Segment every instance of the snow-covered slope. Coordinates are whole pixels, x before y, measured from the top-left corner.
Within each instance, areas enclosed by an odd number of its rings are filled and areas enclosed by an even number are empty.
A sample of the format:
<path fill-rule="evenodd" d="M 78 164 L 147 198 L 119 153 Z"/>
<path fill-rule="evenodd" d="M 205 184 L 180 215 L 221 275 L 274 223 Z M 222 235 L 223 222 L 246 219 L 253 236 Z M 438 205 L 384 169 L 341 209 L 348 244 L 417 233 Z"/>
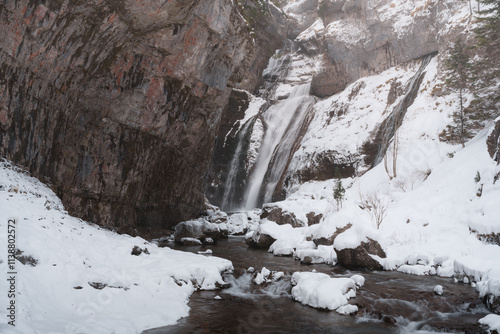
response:
<path fill-rule="evenodd" d="M 220 273 L 232 269 L 231 261 L 213 257 L 208 257 L 161 248 L 142 239 L 114 233 L 89 224 L 67 214 L 57 196 L 46 186 L 6 162 L 0 162 L 0 240 L 3 248 L 0 252 L 0 272 L 5 273 L 13 270 L 7 267 L 7 224 L 9 218 L 16 218 L 16 247 L 23 252 L 22 256 L 31 257 L 37 262 L 34 266 L 15 261 L 17 286 L 16 305 L 16 327 L 0 322 L 0 333 L 138 333 L 145 329 L 172 324 L 188 314 L 187 300 L 195 289 L 215 289 L 218 284 L 223 283 Z M 148 250 L 149 254 L 131 255 L 134 246 Z M 7 282 L 4 276 L 0 282 L 2 294 L 7 291 Z M 0 310 L 0 318 L 8 319 L 5 303 Z"/>

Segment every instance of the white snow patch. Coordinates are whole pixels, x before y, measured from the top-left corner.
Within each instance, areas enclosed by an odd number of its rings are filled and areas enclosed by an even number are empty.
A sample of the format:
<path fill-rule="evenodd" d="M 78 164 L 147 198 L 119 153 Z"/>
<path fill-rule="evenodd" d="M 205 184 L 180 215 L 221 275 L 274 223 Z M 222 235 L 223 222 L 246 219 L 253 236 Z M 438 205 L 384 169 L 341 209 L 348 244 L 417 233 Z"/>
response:
<path fill-rule="evenodd" d="M 5 161 L 0 163 L 0 239 L 7 240 L 7 222 L 9 218 L 17 218 L 16 233 L 16 245 L 24 254 L 37 260 L 36 266 L 23 265 L 16 260 L 15 269 L 18 274 L 16 303 L 17 307 L 16 333 L 82 332 L 87 333 L 137 333 L 149 328 L 174 324 L 179 319 L 188 315 L 187 300 L 195 289 L 215 289 L 217 283 L 223 283 L 220 272 L 232 270 L 231 262 L 223 259 L 176 251 L 169 248 L 161 248 L 141 238 L 118 234 L 87 223 L 70 216 L 64 211 L 60 200 L 50 189 L 37 180 L 24 174 Z M 8 273 L 6 252 L 0 252 L 0 271 Z M 130 255 L 134 246 L 148 249 L 150 254 Z M 1 307 L 0 316 L 6 319 L 6 308 Z M 6 331 L 10 326 L 1 323 L 0 332 Z M 100 291 L 89 284 L 105 286 Z M 7 283 L 3 279 L 1 287 Z"/>
<path fill-rule="evenodd" d="M 292 277 L 292 295 L 293 299 L 302 303 L 302 304 L 321 309 L 336 310 L 340 313 L 344 314 L 353 313 L 358 309 L 342 307 L 348 305 L 348 299 L 356 296 L 356 281 L 350 278 L 333 278 L 326 274 L 309 272 L 295 272 Z"/>

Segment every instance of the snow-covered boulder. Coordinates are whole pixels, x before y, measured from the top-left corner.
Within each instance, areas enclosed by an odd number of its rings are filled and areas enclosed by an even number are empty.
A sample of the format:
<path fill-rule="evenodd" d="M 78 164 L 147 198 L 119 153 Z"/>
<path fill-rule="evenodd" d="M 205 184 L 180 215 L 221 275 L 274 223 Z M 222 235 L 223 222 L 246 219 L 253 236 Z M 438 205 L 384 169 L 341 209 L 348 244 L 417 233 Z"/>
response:
<path fill-rule="evenodd" d="M 488 333 L 500 333 L 500 315 L 490 314 L 477 321 L 483 326 L 487 327 Z"/>
<path fill-rule="evenodd" d="M 439 295 L 439 296 L 443 295 L 443 287 L 440 285 L 436 285 L 433 290 L 434 294 Z"/>
<path fill-rule="evenodd" d="M 295 251 L 295 257 L 301 260 L 301 264 L 313 264 L 322 263 L 331 264 L 335 264 L 336 260 L 336 254 L 332 246 L 323 246 L 319 245 L 317 249 L 303 249 Z"/>
<path fill-rule="evenodd" d="M 236 213 L 231 215 L 230 215 L 226 224 L 228 228 L 228 231 L 230 235 L 242 235 L 246 234 L 248 228 L 249 222 L 249 220 L 251 220 L 246 213 Z"/>
<path fill-rule="evenodd" d="M 332 235 L 326 236 L 317 237 L 313 239 L 313 241 L 317 246 L 322 245 L 333 245 L 336 237 L 347 230 L 353 226 L 349 222 L 346 226 L 338 228 L 336 230 Z"/>
<path fill-rule="evenodd" d="M 350 314 L 358 311 L 357 306 L 348 304 L 348 300 L 356 296 L 356 290 L 358 286 L 364 284 L 364 280 L 360 275 L 356 275 L 351 278 L 341 277 L 343 278 L 333 278 L 326 274 L 309 272 L 295 272 L 292 277 L 292 296 L 294 300 L 315 308 L 330 310 L 335 310 L 339 313 L 344 314 Z"/>
<path fill-rule="evenodd" d="M 305 225 L 301 220 L 297 219 L 294 213 L 283 209 L 275 203 L 267 204 L 263 206 L 260 218 L 263 219 L 267 218 L 269 220 L 275 222 L 279 225 L 289 224 L 293 227 L 301 227 Z"/>
<path fill-rule="evenodd" d="M 272 271 L 266 268 L 266 267 L 262 267 L 261 272 L 256 272 L 253 278 L 253 282 L 258 285 L 260 285 L 264 283 L 270 283 L 279 281 L 280 279 L 284 277 L 284 273 L 280 271 Z"/>
<path fill-rule="evenodd" d="M 367 238 L 367 242 L 363 241 L 357 246 L 353 248 L 348 247 L 342 248 L 337 245 L 335 248 L 338 264 L 350 269 L 383 270 L 383 266 L 373 255 L 384 259 L 386 256 L 385 252 L 377 241 L 369 238 Z"/>
<path fill-rule="evenodd" d="M 245 235 L 245 241 L 250 247 L 257 248 L 268 249 L 276 240 L 275 238 L 263 231 L 259 229 L 258 230 L 249 232 Z"/>
<path fill-rule="evenodd" d="M 177 243 L 186 243 L 186 241 L 190 244 L 197 244 L 197 242 L 192 240 L 198 240 L 200 245 L 206 240 L 211 239 L 213 242 L 222 237 L 227 237 L 228 233 L 227 225 L 225 223 L 219 224 L 211 223 L 203 218 L 198 219 L 179 223 L 179 224 L 174 227 L 174 241 Z"/>

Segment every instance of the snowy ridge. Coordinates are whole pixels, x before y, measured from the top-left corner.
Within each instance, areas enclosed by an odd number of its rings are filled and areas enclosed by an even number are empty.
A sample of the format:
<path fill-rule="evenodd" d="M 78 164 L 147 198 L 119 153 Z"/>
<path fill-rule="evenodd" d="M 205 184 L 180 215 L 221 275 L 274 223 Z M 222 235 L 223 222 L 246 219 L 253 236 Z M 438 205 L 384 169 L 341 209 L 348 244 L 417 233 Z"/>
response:
<path fill-rule="evenodd" d="M 220 272 L 232 270 L 231 262 L 220 258 L 191 254 L 158 247 L 141 238 L 122 235 L 94 226 L 68 215 L 56 195 L 39 181 L 21 172 L 7 162 L 0 162 L 0 239 L 7 240 L 7 218 L 17 218 L 17 248 L 23 252 L 22 256 L 30 256 L 38 262 L 33 266 L 16 261 L 15 265 L 18 275 L 16 303 L 18 305 L 16 327 L 0 324 L 0 332 L 5 333 L 119 333 L 138 333 L 149 328 L 173 324 L 180 318 L 188 315 L 187 301 L 192 292 L 198 289 L 214 289 L 223 282 Z M 0 254 L 0 271 L 7 272 L 7 256 L 5 248 Z M 134 246 L 147 250 L 149 254 L 130 255 Z M 0 317 L 6 318 L 6 308 L 1 308 Z M 6 280 L 2 279 L 0 286 L 6 291 Z"/>

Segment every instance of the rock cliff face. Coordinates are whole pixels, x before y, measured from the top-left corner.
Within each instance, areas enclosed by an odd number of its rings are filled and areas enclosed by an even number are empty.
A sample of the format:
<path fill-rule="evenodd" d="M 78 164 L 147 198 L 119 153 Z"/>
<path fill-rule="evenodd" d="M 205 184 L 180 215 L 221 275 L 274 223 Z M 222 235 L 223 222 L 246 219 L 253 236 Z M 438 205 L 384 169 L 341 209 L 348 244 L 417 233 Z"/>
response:
<path fill-rule="evenodd" d="M 446 46 L 443 37 L 448 18 L 458 6 L 455 1 L 415 1 L 411 0 L 401 1 L 392 1 L 386 0 L 376 1 L 344 0 L 328 1 L 320 1 L 318 14 L 322 22 L 316 26 L 316 35 L 306 34 L 308 45 L 321 44 L 328 57 L 324 70 L 318 73 L 312 81 L 312 93 L 322 97 L 332 95 L 341 91 L 350 83 L 360 78 L 378 73 L 393 66 L 413 60 L 437 51 Z M 318 41 L 312 44 L 311 39 Z"/>
<path fill-rule="evenodd" d="M 254 90 L 272 49 L 257 47 L 248 24 L 230 0 L 126 1 L 107 0 L 99 1 L 41 1 L 24 0 L 0 2 L 0 155 L 14 161 L 52 185 L 70 212 L 87 220 L 111 227 L 166 227 L 199 214 L 204 208 L 203 179 L 210 158 L 221 113 L 227 103 L 231 87 Z"/>
<path fill-rule="evenodd" d="M 245 162 L 258 160 L 266 133 L 274 131 L 264 120 L 269 110 L 289 97 L 295 88 L 310 82 L 310 94 L 318 98 L 308 114 L 289 154 L 283 157 L 282 142 L 276 147 L 263 183 L 271 184 L 269 177 L 273 172 L 273 161 L 287 159 L 285 170 L 278 179 L 271 201 L 282 200 L 295 185 L 312 180 L 320 181 L 333 178 L 337 166 L 344 177 L 358 175 L 379 162 L 385 144 L 378 134 L 386 131 L 384 120 L 392 114 L 402 117 L 418 93 L 430 55 L 444 54 L 449 42 L 463 30 L 470 17 L 467 13 L 462 13 L 462 5 L 453 0 L 404 0 L 400 1 L 326 0 L 290 0 L 281 2 L 289 26 L 284 47 L 276 51 L 264 72 L 265 83 L 256 94 L 268 102 L 257 111 L 248 106 L 252 98 L 240 92 L 233 94 L 233 107 L 224 112 L 224 125 L 220 127 L 219 140 L 207 179 L 207 196 L 213 204 L 220 205 L 227 211 L 248 206 L 249 185 L 257 167 Z M 352 128 L 351 119 L 366 119 L 355 136 L 343 129 Z M 369 77 L 383 74 L 385 78 L 372 87 Z M 232 202 L 225 200 L 228 187 L 235 190 L 230 192 Z M 440 71 L 440 66 L 433 65 L 433 71 Z M 377 103 L 366 103 L 373 98 Z"/>

